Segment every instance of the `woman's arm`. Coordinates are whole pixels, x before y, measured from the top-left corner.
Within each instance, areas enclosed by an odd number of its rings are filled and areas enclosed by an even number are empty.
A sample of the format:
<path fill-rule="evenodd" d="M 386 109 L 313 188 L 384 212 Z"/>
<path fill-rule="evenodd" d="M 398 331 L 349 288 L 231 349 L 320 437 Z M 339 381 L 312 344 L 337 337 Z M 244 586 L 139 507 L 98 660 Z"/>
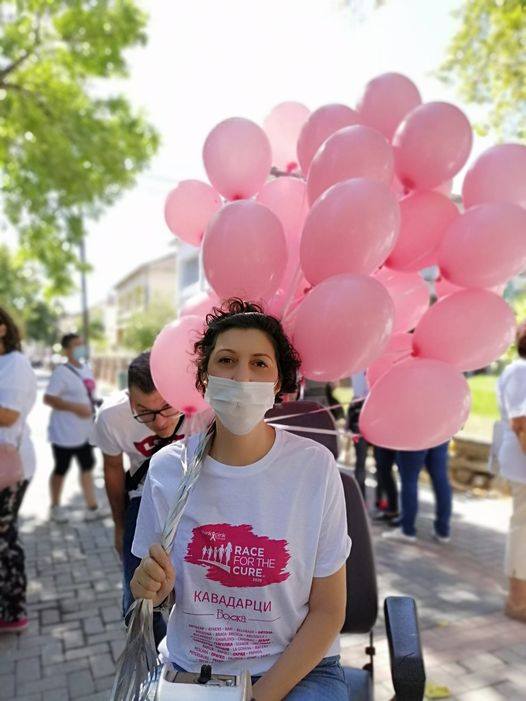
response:
<path fill-rule="evenodd" d="M 91 405 L 76 403 L 64 400 L 61 397 L 45 394 L 43 399 L 44 403 L 54 409 L 64 411 L 69 411 L 75 414 L 81 418 L 90 418 L 92 414 L 92 410 Z"/>
<path fill-rule="evenodd" d="M 13 425 L 17 421 L 20 416 L 20 412 L 11 409 L 0 407 L 0 427 L 9 427 Z"/>
<path fill-rule="evenodd" d="M 516 435 L 518 439 L 522 449 L 525 454 L 526 452 L 526 416 L 514 417 L 516 418 L 511 419 L 511 429 Z"/>
<path fill-rule="evenodd" d="M 327 577 L 313 579 L 309 602 L 309 613 L 290 644 L 270 670 L 268 670 L 254 686 L 253 696 L 256 701 L 281 701 L 321 660 L 340 631 L 344 621 L 346 604 L 346 573 L 344 565 L 337 572 Z"/>

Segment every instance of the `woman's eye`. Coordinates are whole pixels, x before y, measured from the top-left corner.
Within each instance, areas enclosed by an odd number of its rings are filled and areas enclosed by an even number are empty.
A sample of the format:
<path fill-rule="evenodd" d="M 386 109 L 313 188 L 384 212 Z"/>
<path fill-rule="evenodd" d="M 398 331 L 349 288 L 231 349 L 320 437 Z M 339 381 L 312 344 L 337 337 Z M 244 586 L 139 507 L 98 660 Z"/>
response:
<path fill-rule="evenodd" d="M 258 367 L 262 367 L 266 368 L 267 367 L 267 363 L 266 365 L 265 361 L 259 360 L 255 362 Z"/>
<path fill-rule="evenodd" d="M 218 359 L 218 362 L 222 364 L 228 364 L 231 362 L 231 358 L 225 357 L 223 357 Z"/>

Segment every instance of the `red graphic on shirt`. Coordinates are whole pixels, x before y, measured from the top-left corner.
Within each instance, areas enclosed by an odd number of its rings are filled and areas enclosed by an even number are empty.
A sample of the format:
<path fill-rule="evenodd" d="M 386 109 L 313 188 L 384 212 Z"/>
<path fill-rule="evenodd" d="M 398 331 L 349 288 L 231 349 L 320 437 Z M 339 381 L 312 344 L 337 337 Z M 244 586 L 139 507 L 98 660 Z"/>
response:
<path fill-rule="evenodd" d="M 185 561 L 207 568 L 206 578 L 228 587 L 258 587 L 285 581 L 291 575 L 285 569 L 290 557 L 287 548 L 287 540 L 276 540 L 254 534 L 251 525 L 210 524 L 194 528 L 192 539 L 188 545 Z"/>
<path fill-rule="evenodd" d="M 146 437 L 140 442 L 134 442 L 135 447 L 139 453 L 146 457 L 151 457 L 155 452 L 157 444 L 163 439 L 156 435 L 157 434 L 153 434 Z M 176 435 L 172 442 L 175 442 L 184 438 L 184 435 Z"/>
<path fill-rule="evenodd" d="M 135 447 L 139 453 L 146 457 L 150 457 L 155 451 L 156 444 L 159 442 L 160 438 L 157 435 L 153 434 L 146 437 L 140 442 L 134 442 Z"/>

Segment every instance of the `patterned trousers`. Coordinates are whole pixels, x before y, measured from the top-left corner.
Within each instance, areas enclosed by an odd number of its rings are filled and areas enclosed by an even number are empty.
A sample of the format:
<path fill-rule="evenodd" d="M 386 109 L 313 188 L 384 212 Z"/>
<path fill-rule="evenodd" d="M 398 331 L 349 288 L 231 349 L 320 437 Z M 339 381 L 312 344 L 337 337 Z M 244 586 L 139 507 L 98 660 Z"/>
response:
<path fill-rule="evenodd" d="M 0 491 L 0 620 L 7 622 L 14 622 L 26 616 L 26 581 L 24 552 L 18 536 L 17 519 L 19 510 L 29 481 L 25 480 Z"/>

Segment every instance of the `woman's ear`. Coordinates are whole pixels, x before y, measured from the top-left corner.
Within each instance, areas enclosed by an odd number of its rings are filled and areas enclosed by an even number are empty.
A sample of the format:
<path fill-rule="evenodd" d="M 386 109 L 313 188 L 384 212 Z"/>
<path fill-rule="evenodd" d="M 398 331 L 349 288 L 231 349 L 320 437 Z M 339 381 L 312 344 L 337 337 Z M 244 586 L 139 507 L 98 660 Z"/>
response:
<path fill-rule="evenodd" d="M 6 337 L 5 336 L 7 332 L 7 328 L 6 324 L 0 323 L 0 338 Z"/>

